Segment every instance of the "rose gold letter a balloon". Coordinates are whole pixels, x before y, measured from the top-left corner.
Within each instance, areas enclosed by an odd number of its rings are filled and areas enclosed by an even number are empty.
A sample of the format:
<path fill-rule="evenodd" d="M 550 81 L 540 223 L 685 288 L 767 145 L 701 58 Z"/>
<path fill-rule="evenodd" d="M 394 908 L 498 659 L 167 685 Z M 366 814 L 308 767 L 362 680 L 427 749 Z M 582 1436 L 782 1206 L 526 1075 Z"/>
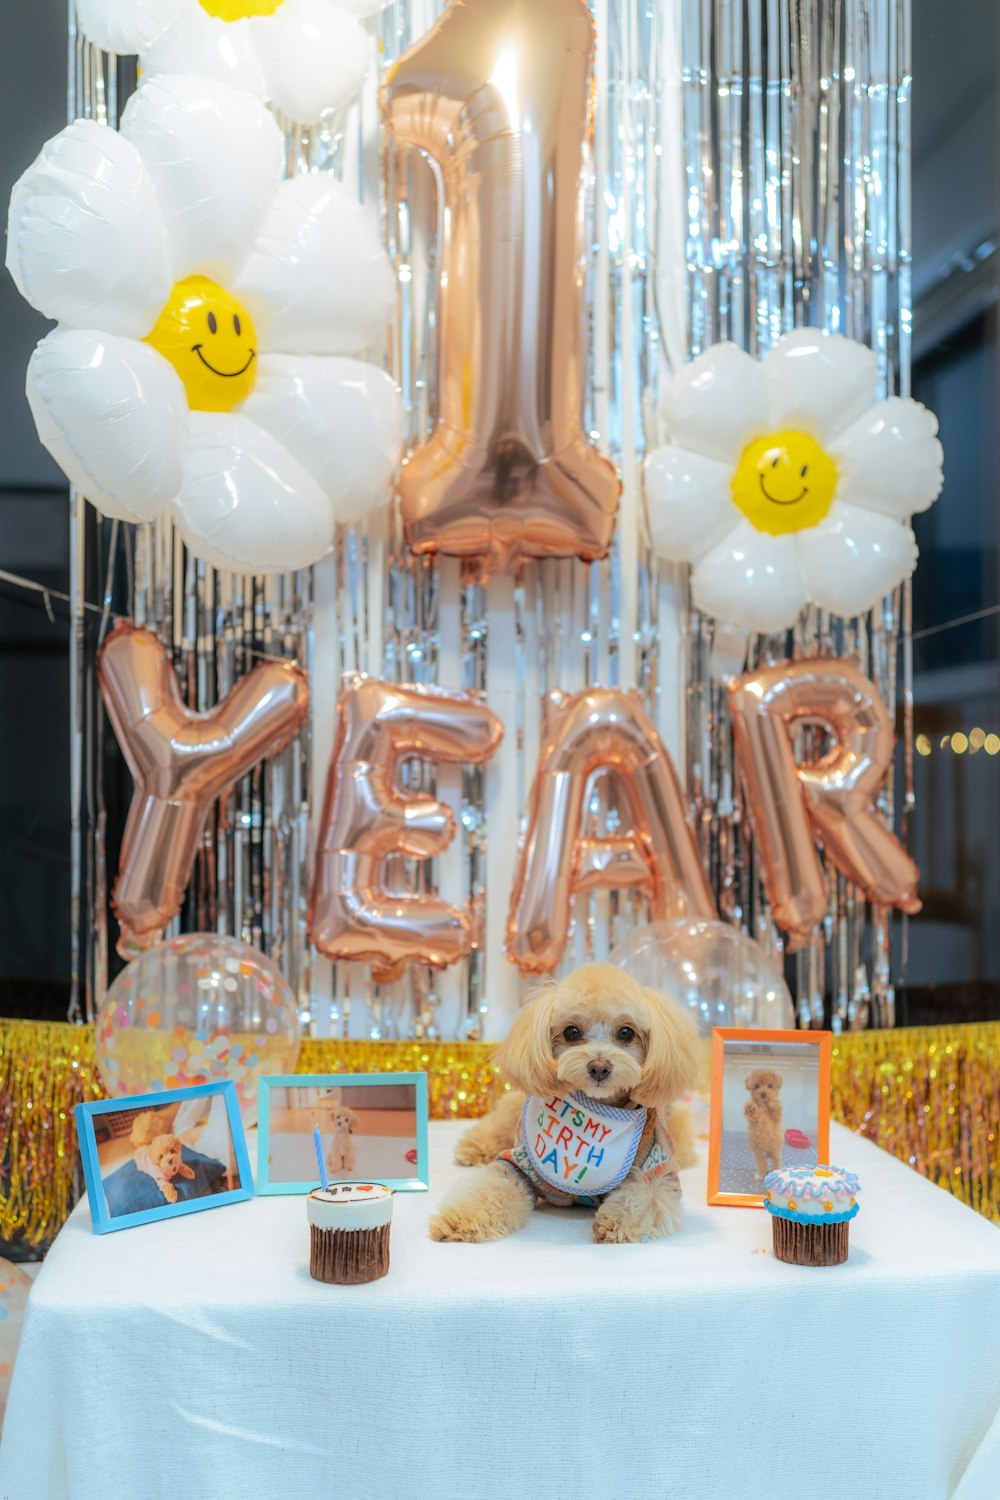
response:
<path fill-rule="evenodd" d="M 813 840 L 818 836 L 833 864 L 849 879 L 861 886 L 870 901 L 916 913 L 921 907 L 916 895 L 919 871 L 873 805 L 892 758 L 894 739 L 890 717 L 873 684 L 848 660 L 819 657 L 758 669 L 733 684 L 731 699 L 735 748 L 749 806 L 768 895 L 777 923 L 790 934 L 790 951 L 802 946 L 827 910 L 826 888 Z M 797 725 L 817 722 L 833 736 L 833 746 L 818 759 L 797 764 L 791 740 Z"/>
<path fill-rule="evenodd" d="M 583 0 L 468 0 L 450 5 L 436 25 L 399 60 L 382 89 L 386 125 L 398 143 L 423 149 L 437 162 L 444 209 L 438 364 L 440 394 L 437 427 L 404 467 L 400 486 L 407 541 L 415 551 L 484 558 L 487 568 L 515 568 L 525 559 L 555 556 L 603 557 L 612 537 L 619 485 L 613 466 L 586 441 L 581 424 L 584 359 L 583 261 L 585 250 L 583 168 L 592 130 L 589 77 L 594 45 L 593 24 Z"/>
<path fill-rule="evenodd" d="M 377 979 L 396 978 L 406 963 L 445 967 L 467 954 L 473 946 L 473 924 L 468 910 L 447 904 L 439 898 L 391 887 L 391 867 L 399 856 L 424 859 L 443 851 L 454 835 L 452 811 L 427 794 L 403 793 L 397 785 L 400 761 L 415 757 L 444 762 L 480 764 L 491 757 L 503 734 L 499 720 L 474 696 L 418 686 L 396 685 L 347 673 L 342 680 L 336 731 L 325 790 L 310 913 L 311 940 L 329 958 L 372 962 Z"/>
<path fill-rule="evenodd" d="M 506 952 L 524 973 L 538 974 L 554 970 L 562 955 L 569 935 L 571 899 L 576 891 L 634 886 L 648 893 L 654 919 L 680 915 L 711 919 L 717 915 L 691 831 L 675 770 L 636 692 L 593 687 L 572 696 L 557 692 L 550 695 L 551 713 L 530 798 L 528 824 L 512 890 Z M 612 779 L 626 830 L 611 839 L 583 837 L 584 801 L 591 778 L 603 772 Z"/>
<path fill-rule="evenodd" d="M 171 918 L 179 912 L 212 803 L 260 760 L 276 753 L 303 723 L 309 702 L 306 678 L 292 663 L 262 662 L 237 682 L 212 712 L 194 712 L 181 702 L 177 678 L 161 642 L 151 632 L 122 623 L 109 636 L 98 657 L 99 682 L 107 711 L 135 784 L 124 833 L 117 879 L 111 902 L 122 930 L 118 947 L 125 957 L 133 947 L 149 948 Z"/>

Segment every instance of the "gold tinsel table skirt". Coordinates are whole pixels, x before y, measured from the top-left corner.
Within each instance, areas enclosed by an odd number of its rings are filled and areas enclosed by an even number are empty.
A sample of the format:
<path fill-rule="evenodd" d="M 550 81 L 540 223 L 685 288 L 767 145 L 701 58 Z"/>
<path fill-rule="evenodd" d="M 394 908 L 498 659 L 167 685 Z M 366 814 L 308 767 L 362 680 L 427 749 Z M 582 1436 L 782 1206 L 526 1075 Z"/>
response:
<path fill-rule="evenodd" d="M 834 1039 L 832 1055 L 832 1117 L 878 1144 L 994 1222 L 1000 1223 L 1000 1173 L 997 1156 L 1000 1133 L 1000 1022 L 848 1034 Z M 0 1238 L 35 1247 L 47 1245 L 67 1216 L 79 1191 L 73 1105 L 105 1095 L 95 1064 L 92 1028 L 62 1024 L 0 1019 Z M 488 1111 L 501 1089 L 492 1064 L 493 1044 L 473 1042 L 380 1042 L 307 1039 L 302 1045 L 297 1070 L 304 1073 L 427 1071 L 431 1114 L 434 1119 L 475 1117 Z"/>

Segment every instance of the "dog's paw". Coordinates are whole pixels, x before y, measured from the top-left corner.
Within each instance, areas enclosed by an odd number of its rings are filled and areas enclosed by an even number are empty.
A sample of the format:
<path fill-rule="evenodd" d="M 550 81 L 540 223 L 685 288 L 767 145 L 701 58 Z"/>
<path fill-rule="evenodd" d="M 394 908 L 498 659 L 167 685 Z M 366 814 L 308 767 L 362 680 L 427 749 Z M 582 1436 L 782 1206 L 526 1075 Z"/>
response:
<path fill-rule="evenodd" d="M 475 1131 L 469 1131 L 461 1138 L 455 1148 L 454 1160 L 457 1165 L 469 1167 L 488 1164 L 494 1160 L 497 1153 L 492 1142 L 483 1140 Z"/>
<path fill-rule="evenodd" d="M 429 1235 L 432 1240 L 440 1242 L 482 1243 L 502 1237 L 504 1232 L 467 1206 L 456 1205 L 446 1206 L 430 1217 L 428 1228 Z"/>
<path fill-rule="evenodd" d="M 645 1194 L 640 1202 L 631 1196 L 611 1198 L 602 1205 L 595 1216 L 593 1227 L 593 1240 L 598 1243 L 639 1243 L 667 1238 L 681 1227 L 682 1215 L 679 1198 L 666 1198 L 653 1194 Z"/>
<path fill-rule="evenodd" d="M 170 1204 L 176 1204 L 178 1197 L 176 1189 L 171 1185 L 167 1183 L 161 1190 L 166 1202 Z"/>

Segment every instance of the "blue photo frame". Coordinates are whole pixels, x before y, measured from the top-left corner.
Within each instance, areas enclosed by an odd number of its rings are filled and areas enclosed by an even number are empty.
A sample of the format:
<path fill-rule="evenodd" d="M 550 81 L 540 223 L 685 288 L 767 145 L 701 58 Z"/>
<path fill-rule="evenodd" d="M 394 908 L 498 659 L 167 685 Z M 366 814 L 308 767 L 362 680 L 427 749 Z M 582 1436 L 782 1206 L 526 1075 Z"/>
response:
<path fill-rule="evenodd" d="M 235 1084 L 229 1080 L 190 1087 L 78 1104 L 73 1108 L 94 1233 L 105 1233 L 244 1201 L 254 1196 L 254 1185 Z M 156 1180 L 144 1169 L 137 1167 L 137 1156 L 129 1157 L 105 1177 L 102 1172 L 98 1131 L 104 1134 L 111 1122 L 101 1130 L 101 1117 L 113 1115 L 115 1131 L 122 1135 L 123 1116 L 132 1116 L 132 1129 L 137 1115 L 171 1107 L 206 1096 L 218 1096 L 224 1103 L 238 1187 L 216 1193 L 212 1186 L 229 1169 L 215 1157 L 208 1157 L 185 1144 L 180 1158 L 187 1169 L 174 1191 L 194 1194 L 169 1203 Z M 213 1169 L 222 1166 L 222 1175 Z"/>
<path fill-rule="evenodd" d="M 328 1162 L 330 1180 L 369 1180 L 383 1183 L 398 1192 L 426 1191 L 429 1185 L 428 1158 L 428 1093 L 426 1072 L 408 1073 L 321 1075 L 275 1075 L 261 1077 L 259 1081 L 257 1191 L 259 1195 L 308 1194 L 320 1184 L 313 1142 L 313 1124 L 320 1123 L 321 1138 L 329 1142 L 329 1128 L 319 1118 L 307 1117 L 310 1106 L 302 1105 L 302 1127 L 294 1131 L 293 1151 L 285 1152 L 304 1168 L 308 1160 L 311 1174 L 293 1178 L 278 1176 L 273 1165 L 272 1140 L 276 1089 L 343 1091 L 358 1094 L 365 1089 L 387 1089 L 401 1085 L 413 1089 L 414 1127 L 414 1156 L 412 1174 L 396 1175 L 377 1169 L 383 1164 L 376 1161 L 374 1171 L 360 1164 L 351 1172 Z"/>

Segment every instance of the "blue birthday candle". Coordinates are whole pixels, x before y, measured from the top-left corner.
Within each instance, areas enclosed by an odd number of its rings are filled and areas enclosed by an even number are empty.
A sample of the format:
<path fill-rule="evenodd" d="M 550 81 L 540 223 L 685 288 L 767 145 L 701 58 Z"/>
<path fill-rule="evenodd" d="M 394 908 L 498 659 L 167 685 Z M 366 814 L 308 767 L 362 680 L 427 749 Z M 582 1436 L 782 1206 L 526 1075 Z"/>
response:
<path fill-rule="evenodd" d="M 314 1144 L 319 1170 L 321 1186 L 324 1191 L 328 1190 L 329 1183 L 325 1161 L 322 1141 L 318 1125 L 316 1125 L 313 1132 Z"/>

